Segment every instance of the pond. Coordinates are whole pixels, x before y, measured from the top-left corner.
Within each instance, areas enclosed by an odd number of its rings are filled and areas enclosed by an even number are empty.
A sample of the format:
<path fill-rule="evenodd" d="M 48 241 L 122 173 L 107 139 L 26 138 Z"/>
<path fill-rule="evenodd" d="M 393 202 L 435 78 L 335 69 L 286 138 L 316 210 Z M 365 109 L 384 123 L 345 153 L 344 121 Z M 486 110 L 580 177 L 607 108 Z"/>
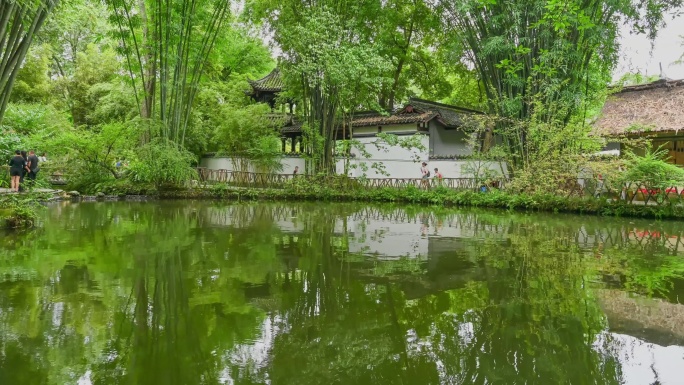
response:
<path fill-rule="evenodd" d="M 684 350 L 684 231 L 683 223 L 556 215 L 517 214 L 506 212 L 344 204 L 233 204 L 214 202 L 114 202 L 106 203 L 54 203 L 44 210 L 39 228 L 29 231 L 0 233 L 0 384 L 26 385 L 39 384 L 271 384 L 324 385 L 343 384 L 681 384 Z"/>

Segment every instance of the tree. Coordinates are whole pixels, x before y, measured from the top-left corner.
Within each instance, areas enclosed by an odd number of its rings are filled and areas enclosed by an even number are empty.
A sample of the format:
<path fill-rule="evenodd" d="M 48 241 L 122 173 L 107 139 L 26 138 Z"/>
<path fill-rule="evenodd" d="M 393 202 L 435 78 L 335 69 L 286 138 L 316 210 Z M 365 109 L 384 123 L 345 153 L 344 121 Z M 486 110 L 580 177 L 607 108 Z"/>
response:
<path fill-rule="evenodd" d="M 237 75 L 247 74 L 253 76 L 258 76 L 266 73 L 272 69 L 275 63 L 261 38 L 255 36 L 252 30 L 246 26 L 234 22 L 222 28 L 209 58 L 207 72 L 208 77 L 214 81 L 230 81 Z"/>
<path fill-rule="evenodd" d="M 52 12 L 59 2 L 58 0 L 20 0 L 16 1 L 3 1 L 0 5 L 0 124 L 9 100 L 11 91 L 21 66 L 35 36 L 43 25 L 48 15 Z"/>
<path fill-rule="evenodd" d="M 290 0 L 279 3 L 267 3 L 264 12 L 275 35 L 275 39 L 282 48 L 284 59 L 281 65 L 288 87 L 289 97 L 295 97 L 301 102 L 299 110 L 303 114 L 305 123 L 305 144 L 311 156 L 306 172 L 319 173 L 334 173 L 334 143 L 338 128 L 343 126 L 349 121 L 355 110 L 361 106 L 378 108 L 377 99 L 383 86 L 388 80 L 385 76 L 389 67 L 380 54 L 378 46 L 372 44 L 364 26 L 368 7 L 373 5 L 372 1 L 347 1 L 337 2 L 323 0 L 309 3 L 298 0 Z"/>
<path fill-rule="evenodd" d="M 528 154 L 529 128 L 527 124 L 513 124 L 512 121 L 554 123 L 561 127 L 569 122 L 574 116 L 581 115 L 594 103 L 599 102 L 617 58 L 619 28 L 622 21 L 630 22 L 638 32 L 648 32 L 650 37 L 654 37 L 664 18 L 664 12 L 681 5 L 681 1 L 650 0 L 646 1 L 595 0 L 587 1 L 536 0 L 532 1 L 470 0 L 463 1 L 441 0 L 438 9 L 445 12 L 446 24 L 451 26 L 459 43 L 465 48 L 468 62 L 475 68 L 489 100 L 489 111 L 501 119 L 497 128 L 504 137 L 506 146 L 513 155 L 511 167 L 522 167 Z"/>
<path fill-rule="evenodd" d="M 70 111 L 75 127 L 86 125 L 91 128 L 101 122 L 95 122 L 87 116 L 96 108 L 99 101 L 90 94 L 92 88 L 99 84 L 108 83 L 116 78 L 120 78 L 122 63 L 114 50 L 115 42 L 111 37 L 114 28 L 108 22 L 109 15 L 106 5 L 96 0 L 72 0 L 60 3 L 53 16 L 46 24 L 41 34 L 37 37 L 39 42 L 50 47 L 49 51 L 42 53 L 42 60 L 47 60 L 51 65 L 48 75 L 53 79 L 52 85 L 56 95 L 62 97 L 53 97 L 51 102 L 64 106 Z"/>
<path fill-rule="evenodd" d="M 269 107 L 265 105 L 259 104 L 252 104 L 236 109 L 231 106 L 223 106 L 215 115 L 217 122 L 215 128 L 215 141 L 218 145 L 219 152 L 229 155 L 233 164 L 234 170 L 245 172 L 251 171 L 264 172 L 281 171 L 282 167 L 280 161 L 281 153 L 278 129 L 278 119 L 274 122 L 268 118 Z"/>
<path fill-rule="evenodd" d="M 147 136 L 160 136 L 182 146 L 192 113 L 192 109 L 201 78 L 205 71 L 208 59 L 223 23 L 227 18 L 230 2 L 218 0 L 194 0 L 190 1 L 176 0 L 161 1 L 143 0 L 109 0 L 108 2 L 113 12 L 112 19 L 118 28 L 119 35 L 141 117 L 145 120 L 156 120 L 160 124 L 150 124 Z"/>
<path fill-rule="evenodd" d="M 443 36 L 440 19 L 437 13 L 433 11 L 425 0 L 389 0 L 374 6 L 381 7 L 373 14 L 364 15 L 373 19 L 373 30 L 370 35 L 379 42 L 382 56 L 388 59 L 391 64 L 387 75 L 391 80 L 383 88 L 379 98 L 379 104 L 384 109 L 390 110 L 394 108 L 396 102 L 403 99 L 411 86 L 418 87 L 421 92 L 428 92 L 440 87 L 448 87 L 444 74 L 439 72 L 442 68 L 434 49 L 441 46 Z"/>
<path fill-rule="evenodd" d="M 50 62 L 49 57 L 50 47 L 46 45 L 40 45 L 34 44 L 29 50 L 22 67 L 16 77 L 11 96 L 10 103 L 38 103 L 47 104 L 52 94 L 52 85 L 49 76 L 49 66 Z"/>

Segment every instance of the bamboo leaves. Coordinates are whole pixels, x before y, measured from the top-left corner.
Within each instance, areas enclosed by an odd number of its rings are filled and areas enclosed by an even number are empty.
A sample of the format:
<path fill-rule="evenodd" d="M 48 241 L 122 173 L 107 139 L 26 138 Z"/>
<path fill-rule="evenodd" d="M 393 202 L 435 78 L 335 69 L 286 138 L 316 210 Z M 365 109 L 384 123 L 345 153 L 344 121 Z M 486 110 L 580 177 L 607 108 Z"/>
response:
<path fill-rule="evenodd" d="M 39 1 L 0 1 L 0 124 L 3 117 L 15 79 L 35 35 L 40 29 L 48 16 L 58 4 L 59 0 L 43 0 Z"/>
<path fill-rule="evenodd" d="M 125 55 L 141 116 L 145 120 L 157 120 L 161 123 L 158 132 L 151 123 L 147 134 L 148 138 L 159 136 L 175 142 L 178 146 L 183 146 L 192 113 L 192 107 L 198 91 L 200 81 L 206 69 L 208 59 L 222 25 L 228 16 L 230 2 L 226 1 L 212 0 L 192 0 L 188 1 L 174 0 L 108 0 L 113 13 L 112 21 L 117 25 L 123 53 Z"/>
<path fill-rule="evenodd" d="M 509 130 L 502 127 L 515 121 L 556 125 L 560 129 L 601 101 L 606 84 L 617 61 L 617 41 L 620 18 L 632 23 L 637 29 L 655 32 L 662 22 L 665 11 L 681 5 L 681 1 L 650 0 L 645 2 L 627 2 L 619 0 L 565 1 L 559 0 L 509 1 L 492 1 L 472 0 L 462 1 L 440 0 L 438 8 L 446 13 L 445 24 L 451 26 L 460 44 L 466 48 L 467 62 L 474 67 L 485 88 L 490 104 L 490 111 L 504 120 L 498 127 L 513 161 L 511 165 L 514 169 L 522 167 L 536 146 L 528 143 L 530 136 L 525 122 L 519 129 Z"/>

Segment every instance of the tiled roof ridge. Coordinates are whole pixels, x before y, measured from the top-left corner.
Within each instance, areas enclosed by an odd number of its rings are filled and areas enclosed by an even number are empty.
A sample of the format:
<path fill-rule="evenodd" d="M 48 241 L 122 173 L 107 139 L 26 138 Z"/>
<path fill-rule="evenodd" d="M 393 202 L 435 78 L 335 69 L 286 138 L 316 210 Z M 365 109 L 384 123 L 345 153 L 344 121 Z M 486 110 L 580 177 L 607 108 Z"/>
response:
<path fill-rule="evenodd" d="M 280 75 L 280 69 L 276 66 L 270 73 L 260 79 L 254 80 L 247 80 L 250 85 L 256 90 L 263 91 L 282 91 L 283 85 L 282 79 Z"/>
<path fill-rule="evenodd" d="M 412 123 L 425 122 L 439 116 L 439 113 L 434 111 L 427 111 L 419 113 L 393 114 L 387 116 L 379 113 L 375 115 L 371 114 L 367 114 L 359 116 L 355 115 L 352 121 L 352 126 L 356 127 L 360 127 L 378 125 L 408 124 Z"/>
<path fill-rule="evenodd" d="M 461 112 L 467 112 L 479 114 L 483 114 L 483 112 L 477 110 L 446 104 L 428 100 L 415 97 L 410 97 L 408 103 L 409 104 L 415 103 L 428 105 L 433 106 L 437 108 L 444 108 L 453 110 Z"/>

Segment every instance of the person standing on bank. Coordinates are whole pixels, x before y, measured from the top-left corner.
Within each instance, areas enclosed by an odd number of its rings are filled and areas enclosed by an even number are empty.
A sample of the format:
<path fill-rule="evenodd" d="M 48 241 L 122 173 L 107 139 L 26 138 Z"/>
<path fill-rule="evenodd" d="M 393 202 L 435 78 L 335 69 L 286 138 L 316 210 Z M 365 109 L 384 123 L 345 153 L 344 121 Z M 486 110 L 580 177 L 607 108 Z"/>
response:
<path fill-rule="evenodd" d="M 422 162 L 421 169 L 421 175 L 422 173 L 421 182 L 421 187 L 428 188 L 429 188 L 429 182 L 430 172 L 427 166 L 427 162 Z"/>
<path fill-rule="evenodd" d="M 39 159 L 36 155 L 34 150 L 30 150 L 28 158 L 28 167 L 29 171 L 28 175 L 30 182 L 32 188 L 35 184 L 36 178 L 37 178 L 37 174 L 40 170 L 39 165 Z"/>
<path fill-rule="evenodd" d="M 441 173 L 439 172 L 438 168 L 434 168 L 434 176 L 433 178 L 437 181 L 437 185 L 440 186 L 442 186 L 442 181 L 443 177 Z"/>
<path fill-rule="evenodd" d="M 423 161 L 421 169 L 422 179 L 426 179 L 430 177 L 430 172 L 427 167 L 427 163 Z"/>
<path fill-rule="evenodd" d="M 15 192 L 19 192 L 21 176 L 27 167 L 26 162 L 21 155 L 21 151 L 17 150 L 14 157 L 13 156 L 9 163 L 10 168 L 11 186 L 11 191 Z"/>
<path fill-rule="evenodd" d="M 24 160 L 24 168 L 22 169 L 22 173 L 20 177 L 19 192 L 24 191 L 24 181 L 26 176 L 29 172 L 28 165 L 28 156 L 26 151 L 21 149 L 20 154 L 21 156 Z"/>

